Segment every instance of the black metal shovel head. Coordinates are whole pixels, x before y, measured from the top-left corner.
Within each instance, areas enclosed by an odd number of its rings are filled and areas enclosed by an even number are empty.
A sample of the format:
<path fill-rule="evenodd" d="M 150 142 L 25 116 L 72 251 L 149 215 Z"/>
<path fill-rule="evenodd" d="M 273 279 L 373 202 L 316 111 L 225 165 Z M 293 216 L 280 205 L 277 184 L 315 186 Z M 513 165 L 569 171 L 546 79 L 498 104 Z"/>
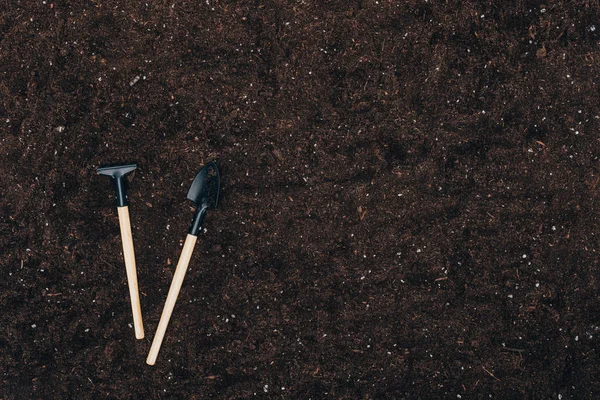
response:
<path fill-rule="evenodd" d="M 118 178 L 123 176 L 136 169 L 138 164 L 129 164 L 127 165 L 123 165 L 109 166 L 101 167 L 97 169 L 98 174 L 109 176 L 114 178 Z"/>
<path fill-rule="evenodd" d="M 204 209 L 215 208 L 217 207 L 220 191 L 220 176 L 219 171 L 215 162 L 211 161 L 201 169 L 195 178 L 187 194 L 187 198 L 195 203 L 198 208 Z"/>

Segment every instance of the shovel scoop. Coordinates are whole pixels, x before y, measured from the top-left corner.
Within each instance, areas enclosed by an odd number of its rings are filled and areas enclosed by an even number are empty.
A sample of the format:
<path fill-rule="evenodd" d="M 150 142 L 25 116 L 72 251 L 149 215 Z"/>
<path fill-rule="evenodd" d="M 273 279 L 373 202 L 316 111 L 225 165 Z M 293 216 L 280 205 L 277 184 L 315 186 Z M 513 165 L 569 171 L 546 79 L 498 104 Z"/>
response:
<path fill-rule="evenodd" d="M 97 170 L 98 174 L 112 177 L 115 185 L 120 229 L 128 283 L 136 338 L 139 339 L 144 339 L 144 333 L 138 287 L 135 256 L 130 221 L 129 212 L 126 199 L 124 179 L 125 175 L 131 172 L 137 168 L 137 164 L 131 164 L 127 165 L 122 165 L 102 167 Z"/>
<path fill-rule="evenodd" d="M 217 207 L 220 191 L 220 175 L 216 163 L 212 161 L 200 170 L 191 185 L 187 195 L 187 198 L 195 203 L 196 209 L 189 232 L 189 234 L 197 236 L 202 226 L 206 214 L 209 209 L 213 209 Z"/>
<path fill-rule="evenodd" d="M 146 361 L 150 365 L 154 365 L 156 361 L 163 339 L 188 267 L 197 240 L 197 236 L 201 229 L 208 210 L 217 207 L 220 191 L 220 175 L 216 163 L 213 161 L 203 167 L 196 176 L 188 192 L 187 197 L 189 200 L 193 201 L 196 207 L 190 228 L 183 247 L 160 319 L 156 333 L 154 337 L 150 351 Z"/>

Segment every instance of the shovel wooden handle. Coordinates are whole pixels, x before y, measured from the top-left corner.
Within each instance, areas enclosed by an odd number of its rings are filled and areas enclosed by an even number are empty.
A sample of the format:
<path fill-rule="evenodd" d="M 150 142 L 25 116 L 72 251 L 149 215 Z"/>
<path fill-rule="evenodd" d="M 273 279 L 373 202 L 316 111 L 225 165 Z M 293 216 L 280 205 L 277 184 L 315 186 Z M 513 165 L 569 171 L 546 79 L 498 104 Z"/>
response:
<path fill-rule="evenodd" d="M 188 234 L 181 253 L 162 313 L 155 336 L 154 337 L 150 351 L 146 361 L 150 365 L 154 365 L 156 361 L 161 345 L 181 287 L 197 240 L 197 236 Z"/>
<path fill-rule="evenodd" d="M 131 302 L 135 334 L 137 339 L 144 339 L 144 333 L 138 287 L 134 249 L 129 215 L 128 206 L 117 207 L 118 212 L 123 249 L 130 297 Z"/>

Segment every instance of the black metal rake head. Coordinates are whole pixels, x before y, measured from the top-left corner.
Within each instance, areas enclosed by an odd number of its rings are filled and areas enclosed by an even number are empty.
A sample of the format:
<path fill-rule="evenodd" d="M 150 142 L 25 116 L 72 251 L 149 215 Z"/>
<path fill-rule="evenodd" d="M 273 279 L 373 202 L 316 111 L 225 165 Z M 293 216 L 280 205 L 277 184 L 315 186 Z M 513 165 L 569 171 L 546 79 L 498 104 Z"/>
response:
<path fill-rule="evenodd" d="M 117 206 L 122 207 L 127 204 L 126 199 L 124 180 L 124 176 L 137 168 L 137 164 L 129 164 L 125 165 L 108 166 L 101 167 L 97 169 L 98 174 L 108 176 L 113 178 L 115 184 L 117 199 Z"/>

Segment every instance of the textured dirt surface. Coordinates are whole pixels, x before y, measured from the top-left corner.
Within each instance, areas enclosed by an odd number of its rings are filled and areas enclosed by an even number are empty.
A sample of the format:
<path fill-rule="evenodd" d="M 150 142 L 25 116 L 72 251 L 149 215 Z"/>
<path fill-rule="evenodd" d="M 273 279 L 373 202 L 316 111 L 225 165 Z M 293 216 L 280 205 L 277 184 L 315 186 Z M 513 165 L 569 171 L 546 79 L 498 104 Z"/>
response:
<path fill-rule="evenodd" d="M 158 1 L 152 2 L 17 0 L 0 4 L 0 391 L 3 399 L 94 398 L 244 398 L 553 399 L 599 398 L 600 392 L 600 312 L 598 259 L 599 117 L 600 9 L 596 1 L 214 1 Z M 193 211 L 185 193 L 200 165 L 217 158 L 223 176 L 223 197 L 219 209 L 208 214 L 155 368 L 144 363 Z M 94 173 L 100 164 L 136 161 L 140 166 L 127 183 L 147 339 L 134 339 L 113 189 L 108 179 Z"/>

